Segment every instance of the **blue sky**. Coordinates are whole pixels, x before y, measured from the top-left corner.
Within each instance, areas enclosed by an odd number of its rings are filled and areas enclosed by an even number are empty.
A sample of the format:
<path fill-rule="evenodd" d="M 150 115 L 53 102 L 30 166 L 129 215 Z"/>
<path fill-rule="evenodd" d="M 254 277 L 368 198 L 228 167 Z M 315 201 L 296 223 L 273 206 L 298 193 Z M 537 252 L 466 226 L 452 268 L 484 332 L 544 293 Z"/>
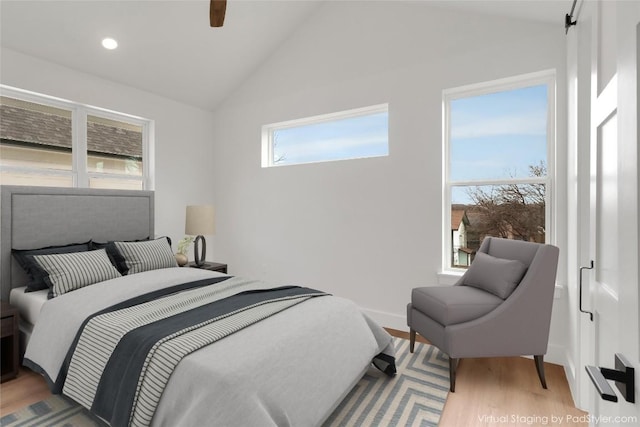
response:
<path fill-rule="evenodd" d="M 451 149 L 450 153 L 451 165 L 450 178 L 455 181 L 482 179 L 493 179 L 508 178 L 512 176 L 523 177 L 529 176 L 529 165 L 546 164 L 547 150 L 547 85 L 541 85 L 461 99 L 451 101 Z"/>
<path fill-rule="evenodd" d="M 274 160 L 284 154 L 284 160 L 279 164 L 289 164 L 336 160 L 348 158 L 358 158 L 388 155 L 388 112 L 381 112 L 372 114 L 278 130 L 274 132 L 275 143 L 274 152 Z"/>
<path fill-rule="evenodd" d="M 451 140 L 450 155 L 451 163 L 450 176 L 452 181 L 465 181 L 529 176 L 529 166 L 547 162 L 547 85 L 535 86 L 464 98 L 451 101 Z M 278 130 L 274 132 L 275 143 L 273 159 L 284 158 L 278 164 L 292 164 L 389 155 L 388 132 L 388 112 L 376 113 Z M 467 198 L 463 189 L 454 189 L 453 203 L 468 203 Z"/>

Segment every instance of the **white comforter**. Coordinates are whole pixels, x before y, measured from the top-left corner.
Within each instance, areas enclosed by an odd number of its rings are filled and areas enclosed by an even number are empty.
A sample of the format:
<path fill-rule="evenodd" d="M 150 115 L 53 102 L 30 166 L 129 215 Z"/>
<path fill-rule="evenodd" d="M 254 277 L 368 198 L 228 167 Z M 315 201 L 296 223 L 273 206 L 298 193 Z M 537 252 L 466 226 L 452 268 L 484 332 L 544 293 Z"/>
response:
<path fill-rule="evenodd" d="M 186 356 L 178 365 L 168 383 L 153 419 L 152 426 L 294 426 L 299 427 L 320 425 L 368 368 L 373 357 L 382 352 L 392 355 L 391 337 L 356 307 L 351 301 L 336 297 L 313 298 Z M 129 298 L 160 288 L 221 274 L 204 270 L 188 268 L 172 268 L 141 273 L 104 282 L 80 289 L 51 300 L 44 304 L 24 356 L 39 366 L 54 382 L 80 325 L 88 315 Z"/>

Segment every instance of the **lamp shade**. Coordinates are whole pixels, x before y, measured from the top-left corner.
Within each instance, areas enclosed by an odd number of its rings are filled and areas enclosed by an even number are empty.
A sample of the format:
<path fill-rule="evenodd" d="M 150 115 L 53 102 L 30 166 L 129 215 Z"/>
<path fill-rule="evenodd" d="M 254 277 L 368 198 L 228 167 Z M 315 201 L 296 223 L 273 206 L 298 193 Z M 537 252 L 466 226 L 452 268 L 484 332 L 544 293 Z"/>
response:
<path fill-rule="evenodd" d="M 205 205 L 192 205 L 186 207 L 186 213 L 185 234 L 190 235 L 210 235 L 215 233 L 215 226 L 214 207 Z"/>

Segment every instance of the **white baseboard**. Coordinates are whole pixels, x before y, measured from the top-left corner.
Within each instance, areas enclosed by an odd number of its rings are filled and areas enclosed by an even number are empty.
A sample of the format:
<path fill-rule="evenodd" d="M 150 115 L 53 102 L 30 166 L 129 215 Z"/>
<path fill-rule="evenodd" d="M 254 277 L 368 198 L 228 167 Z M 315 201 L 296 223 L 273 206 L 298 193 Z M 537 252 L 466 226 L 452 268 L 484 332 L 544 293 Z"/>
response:
<path fill-rule="evenodd" d="M 568 354 L 566 354 L 564 368 L 565 375 L 567 379 L 571 394 L 573 398 L 574 402 L 577 408 L 578 400 L 578 391 L 576 377 L 576 370 L 575 365 L 573 360 L 569 358 Z"/>
<path fill-rule="evenodd" d="M 405 316 L 395 314 L 361 307 L 361 310 L 367 314 L 381 326 L 398 330 L 408 332 L 409 328 L 408 328 Z"/>
<path fill-rule="evenodd" d="M 547 362 L 559 365 L 566 367 L 568 362 L 567 357 L 567 351 L 565 347 L 558 344 L 550 343 L 548 345 L 547 353 L 544 357 L 544 361 Z"/>

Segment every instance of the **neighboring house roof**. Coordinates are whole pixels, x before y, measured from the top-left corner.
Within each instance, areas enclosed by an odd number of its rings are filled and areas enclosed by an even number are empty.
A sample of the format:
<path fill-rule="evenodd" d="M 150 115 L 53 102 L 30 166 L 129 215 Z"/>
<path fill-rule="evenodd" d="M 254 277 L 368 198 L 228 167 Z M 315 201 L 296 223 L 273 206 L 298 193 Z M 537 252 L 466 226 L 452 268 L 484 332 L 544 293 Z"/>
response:
<path fill-rule="evenodd" d="M 469 220 L 469 225 L 473 226 L 477 226 L 480 224 L 484 221 L 485 221 L 486 215 L 477 208 L 476 207 L 472 207 L 472 208 L 466 211 L 468 222 Z"/>
<path fill-rule="evenodd" d="M 18 108 L 6 105 L 0 105 L 0 135 L 2 139 L 21 142 L 52 146 L 62 148 L 71 148 L 72 133 L 71 124 L 71 119 L 52 114 L 46 114 L 41 112 Z"/>
<path fill-rule="evenodd" d="M 61 148 L 70 149 L 72 141 L 72 130 L 70 117 L 64 117 L 59 115 L 25 109 L 3 104 L 0 108 L 0 136 L 3 140 Z M 87 148 L 90 152 L 111 155 L 142 158 L 142 133 L 131 130 L 119 128 L 115 126 L 87 121 Z"/>
<path fill-rule="evenodd" d="M 467 225 L 470 223 L 467 217 L 465 209 L 456 208 L 454 204 L 452 207 L 451 218 L 451 230 L 458 230 L 460 227 L 460 225 L 463 221 Z"/>

